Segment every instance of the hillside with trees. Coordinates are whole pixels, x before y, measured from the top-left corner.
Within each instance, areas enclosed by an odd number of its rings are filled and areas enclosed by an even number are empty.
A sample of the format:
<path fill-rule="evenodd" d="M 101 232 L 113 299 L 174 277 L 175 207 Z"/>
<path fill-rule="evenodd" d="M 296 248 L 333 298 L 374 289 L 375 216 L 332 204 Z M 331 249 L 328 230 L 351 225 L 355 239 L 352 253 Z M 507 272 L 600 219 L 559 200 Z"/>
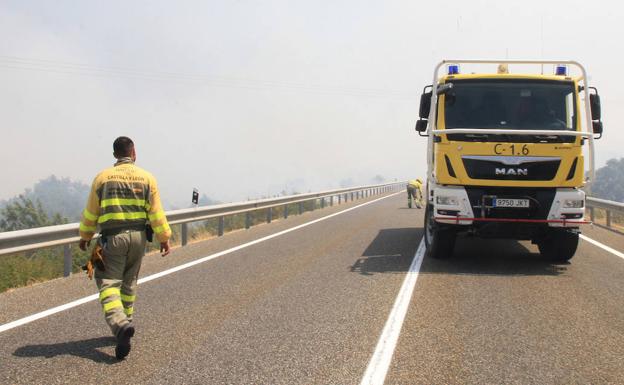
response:
<path fill-rule="evenodd" d="M 68 219 L 57 212 L 50 215 L 44 208 L 40 200 L 34 201 L 23 195 L 21 195 L 12 200 L 0 209 L 0 231 L 12 231 L 68 223 Z"/>
<path fill-rule="evenodd" d="M 607 161 L 606 165 L 596 170 L 596 178 L 592 188 L 592 196 L 598 198 L 616 201 L 620 202 L 624 202 L 624 158 L 618 159 L 614 158 Z"/>
<path fill-rule="evenodd" d="M 24 203 L 24 199 L 29 200 L 34 204 L 40 206 L 51 219 L 58 214 L 61 218 L 66 218 L 70 222 L 76 222 L 80 220 L 80 216 L 86 202 L 90 189 L 88 185 L 79 181 L 73 181 L 69 178 L 60 178 L 53 175 L 39 181 L 31 189 L 27 188 L 23 193 L 18 196 L 5 201 L 0 201 L 0 209 L 19 202 Z"/>

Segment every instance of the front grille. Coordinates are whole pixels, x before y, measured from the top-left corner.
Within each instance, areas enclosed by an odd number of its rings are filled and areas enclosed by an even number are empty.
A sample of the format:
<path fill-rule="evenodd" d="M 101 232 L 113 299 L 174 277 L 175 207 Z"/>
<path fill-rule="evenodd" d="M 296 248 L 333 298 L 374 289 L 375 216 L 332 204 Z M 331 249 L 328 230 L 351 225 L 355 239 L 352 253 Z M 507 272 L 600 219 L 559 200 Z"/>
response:
<path fill-rule="evenodd" d="M 561 161 L 557 160 L 537 162 L 523 163 L 516 165 L 511 165 L 492 160 L 469 159 L 463 158 L 463 164 L 470 179 L 502 180 L 520 180 L 545 181 L 554 179 L 558 170 Z"/>

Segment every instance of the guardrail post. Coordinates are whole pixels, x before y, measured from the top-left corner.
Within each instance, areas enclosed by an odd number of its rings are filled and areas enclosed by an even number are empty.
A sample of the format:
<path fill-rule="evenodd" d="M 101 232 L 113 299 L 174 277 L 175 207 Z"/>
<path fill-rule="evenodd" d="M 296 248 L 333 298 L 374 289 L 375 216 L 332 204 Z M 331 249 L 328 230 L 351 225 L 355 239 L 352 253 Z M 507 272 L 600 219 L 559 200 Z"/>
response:
<path fill-rule="evenodd" d="M 595 216 L 594 207 L 589 207 L 590 215 L 590 220 L 592 223 L 595 222 Z"/>
<path fill-rule="evenodd" d="M 310 202 L 312 202 L 311 209 L 311 211 L 314 211 L 316 209 L 316 205 L 317 199 L 314 199 Z"/>
<path fill-rule="evenodd" d="M 245 221 L 245 228 L 248 229 L 251 227 L 251 214 L 250 212 L 246 212 Z"/>
<path fill-rule="evenodd" d="M 330 206 L 333 206 L 334 204 L 334 196 L 330 196 Z"/>
<path fill-rule="evenodd" d="M 325 198 L 323 198 L 325 197 L 321 198 L 321 208 L 325 208 Z"/>
<path fill-rule="evenodd" d="M 267 210 L 267 223 L 271 223 L 272 219 L 272 209 L 270 206 Z"/>
<path fill-rule="evenodd" d="M 340 193 L 338 196 L 338 204 L 340 205 L 342 202 L 342 196 Z"/>
<path fill-rule="evenodd" d="M 299 202 L 298 205 L 298 212 L 300 216 L 303 212 L 303 202 Z"/>
<path fill-rule="evenodd" d="M 218 236 L 223 236 L 224 232 L 224 216 L 220 216 L 218 220 Z"/>
<path fill-rule="evenodd" d="M 608 209 L 606 209 L 606 225 L 607 227 L 611 227 L 611 211 Z"/>
<path fill-rule="evenodd" d="M 65 245 L 64 246 L 64 277 L 68 277 L 71 275 L 72 271 L 72 258 L 70 246 L 71 245 L 67 244 Z"/>
<path fill-rule="evenodd" d="M 187 245 L 188 241 L 188 224 L 186 223 L 182 223 L 181 226 L 181 246 L 183 246 Z"/>
<path fill-rule="evenodd" d="M 288 204 L 285 204 L 284 207 L 284 211 L 283 215 L 284 219 L 288 218 L 289 211 L 288 206 Z"/>

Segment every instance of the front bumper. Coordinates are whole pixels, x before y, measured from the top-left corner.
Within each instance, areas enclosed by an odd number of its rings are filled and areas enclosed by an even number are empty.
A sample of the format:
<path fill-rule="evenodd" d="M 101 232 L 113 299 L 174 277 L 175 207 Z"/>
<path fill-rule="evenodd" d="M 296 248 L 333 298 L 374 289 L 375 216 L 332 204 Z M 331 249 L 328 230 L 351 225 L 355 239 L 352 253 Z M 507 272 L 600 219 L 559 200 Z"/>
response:
<path fill-rule="evenodd" d="M 466 188 L 462 186 L 437 186 L 431 190 L 432 195 L 430 201 L 434 209 L 434 220 L 439 223 L 452 225 L 479 226 L 495 223 L 514 223 L 539 226 L 574 228 L 591 222 L 584 220 L 585 203 L 585 193 L 579 189 L 563 188 L 538 190 L 534 189 L 530 190 L 491 188 Z M 531 201 L 531 207 L 526 209 L 501 209 L 483 206 L 483 195 L 501 197 L 525 197 Z M 566 207 L 565 202 L 576 201 L 581 203 L 579 207 Z"/>

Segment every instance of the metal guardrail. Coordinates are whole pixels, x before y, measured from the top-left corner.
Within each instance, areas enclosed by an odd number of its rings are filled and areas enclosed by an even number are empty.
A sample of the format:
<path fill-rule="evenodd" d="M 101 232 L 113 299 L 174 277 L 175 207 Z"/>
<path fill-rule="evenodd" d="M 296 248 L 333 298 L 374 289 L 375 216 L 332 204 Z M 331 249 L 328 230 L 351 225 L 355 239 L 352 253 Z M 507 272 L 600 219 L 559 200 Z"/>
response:
<path fill-rule="evenodd" d="M 212 218 L 219 218 L 218 229 L 218 236 L 224 235 L 224 217 L 232 215 L 246 213 L 246 228 L 251 227 L 251 211 L 267 209 L 267 222 L 271 222 L 273 218 L 272 208 L 284 206 L 284 219 L 289 215 L 289 205 L 298 203 L 298 213 L 302 214 L 304 202 L 320 200 L 321 209 L 326 206 L 328 200 L 331 207 L 336 197 L 339 205 L 343 201 L 353 200 L 400 190 L 405 188 L 406 181 L 347 188 L 273 198 L 184 209 L 168 211 L 166 215 L 170 225 L 181 224 L 181 246 L 188 244 L 188 223 L 205 220 Z M 64 245 L 64 276 L 71 275 L 72 259 L 70 244 L 78 242 L 80 238 L 78 234 L 79 223 L 66 224 L 0 233 L 0 255 L 10 254 L 54 246 Z"/>
<path fill-rule="evenodd" d="M 606 211 L 606 227 L 612 227 L 612 213 L 624 214 L 624 203 L 612 201 L 596 198 L 588 197 L 586 200 L 586 205 L 589 210 L 590 214 L 590 220 L 595 223 L 595 209 L 597 208 L 602 209 Z"/>

